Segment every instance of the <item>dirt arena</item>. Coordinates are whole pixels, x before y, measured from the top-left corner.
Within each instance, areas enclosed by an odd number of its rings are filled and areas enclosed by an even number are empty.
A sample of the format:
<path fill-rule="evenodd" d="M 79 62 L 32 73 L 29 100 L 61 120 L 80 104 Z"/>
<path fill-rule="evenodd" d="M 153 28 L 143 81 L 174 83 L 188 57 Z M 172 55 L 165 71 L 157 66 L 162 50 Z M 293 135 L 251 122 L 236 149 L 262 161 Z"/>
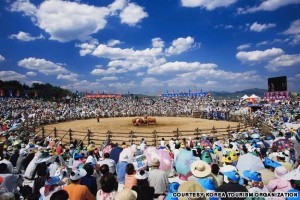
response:
<path fill-rule="evenodd" d="M 46 129 L 52 129 L 55 127 L 61 130 L 66 130 L 70 129 L 78 131 L 86 131 L 89 129 L 94 132 L 105 132 L 109 131 L 114 132 L 128 132 L 132 131 L 137 132 L 151 132 L 155 130 L 161 132 L 167 132 L 175 130 L 178 128 L 180 130 L 193 130 L 197 128 L 202 129 L 210 129 L 214 126 L 217 128 L 223 128 L 228 127 L 229 124 L 232 127 L 237 126 L 237 123 L 233 122 L 221 121 L 209 120 L 197 118 L 181 117 L 156 117 L 157 125 L 142 126 L 136 127 L 132 125 L 132 119 L 135 117 L 122 117 L 118 118 L 101 118 L 99 124 L 96 119 L 79 120 L 49 125 L 45 126 Z"/>
<path fill-rule="evenodd" d="M 96 119 L 80 120 L 66 122 L 44 126 L 48 132 L 55 128 L 61 131 L 58 131 L 58 136 L 60 136 L 66 131 L 70 129 L 74 131 L 78 131 L 83 132 L 79 138 L 82 139 L 85 134 L 83 133 L 87 133 L 88 129 L 95 133 L 94 138 L 100 140 L 104 140 L 105 134 L 110 130 L 113 134 L 112 140 L 113 139 L 120 141 L 124 140 L 126 141 L 130 137 L 129 133 L 132 131 L 137 133 L 136 141 L 137 140 L 143 137 L 151 143 L 153 139 L 153 135 L 146 134 L 144 136 L 143 133 L 150 133 L 155 130 L 159 133 L 159 137 L 164 137 L 167 139 L 174 137 L 173 131 L 176 131 L 177 127 L 181 131 L 191 131 L 190 135 L 196 128 L 203 129 L 212 129 L 212 127 L 219 128 L 227 128 L 229 124 L 232 127 L 236 127 L 238 123 L 234 122 L 223 121 L 207 120 L 198 118 L 182 117 L 156 117 L 157 125 L 142 126 L 136 127 L 132 125 L 132 119 L 135 117 L 122 117 L 118 118 L 101 118 L 99 124 Z M 188 136 L 189 133 L 182 133 L 182 137 L 183 136 Z M 210 131 L 203 131 L 203 133 L 210 133 Z"/>

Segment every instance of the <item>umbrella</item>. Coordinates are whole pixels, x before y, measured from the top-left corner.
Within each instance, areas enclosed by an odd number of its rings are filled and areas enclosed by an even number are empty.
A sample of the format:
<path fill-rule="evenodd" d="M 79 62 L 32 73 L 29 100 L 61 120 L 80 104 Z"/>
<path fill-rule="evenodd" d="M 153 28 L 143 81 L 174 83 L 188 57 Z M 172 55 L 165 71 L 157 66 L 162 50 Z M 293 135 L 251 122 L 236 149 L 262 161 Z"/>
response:
<path fill-rule="evenodd" d="M 273 141 L 272 146 L 273 146 L 278 148 L 278 152 L 283 151 L 287 149 L 291 149 L 293 145 L 289 140 L 283 137 L 279 137 L 281 138 L 277 138 Z"/>
<path fill-rule="evenodd" d="M 201 140 L 201 146 L 206 147 L 212 147 L 213 146 L 211 142 L 207 140 L 203 140 L 202 142 Z"/>
<path fill-rule="evenodd" d="M 221 147 L 222 149 L 224 146 L 224 145 L 222 141 L 218 140 L 219 141 L 215 141 L 214 144 Z"/>
<path fill-rule="evenodd" d="M 176 158 L 175 163 L 176 171 L 181 174 L 183 175 L 187 175 L 191 170 L 190 169 L 191 164 L 195 161 L 200 160 L 200 158 L 198 157 L 193 156 L 193 155 L 192 151 L 184 150 L 186 149 L 181 149 L 178 154 Z"/>
<path fill-rule="evenodd" d="M 259 170 L 265 169 L 264 165 L 262 161 L 259 157 L 252 155 L 254 154 L 249 153 L 242 155 L 239 158 L 236 166 L 239 171 L 241 171 L 242 174 L 244 170 L 258 171 Z"/>
<path fill-rule="evenodd" d="M 164 170 L 170 170 L 172 167 L 172 159 L 169 153 L 169 151 L 162 149 L 158 149 L 160 150 L 156 150 L 152 155 L 152 160 L 155 156 L 156 157 L 159 159 L 160 163 L 159 169 L 166 171 Z"/>
<path fill-rule="evenodd" d="M 104 155 L 104 153 L 109 153 L 109 155 L 113 148 L 111 145 L 106 145 L 102 150 L 102 155 Z"/>
<path fill-rule="evenodd" d="M 119 160 L 121 158 L 125 158 L 126 157 L 128 161 L 132 159 L 134 155 L 134 153 L 131 147 L 126 147 L 128 148 L 123 149 L 121 153 L 119 155 Z"/>
<path fill-rule="evenodd" d="M 297 166 L 299 167 L 282 176 L 280 179 L 289 180 L 287 181 L 294 180 L 300 180 L 300 166 Z"/>
<path fill-rule="evenodd" d="M 116 162 L 114 163 L 118 163 L 120 154 L 122 152 L 123 148 L 119 147 L 115 147 L 111 150 L 110 154 L 110 158 L 114 160 Z"/>
<path fill-rule="evenodd" d="M 151 146 L 150 146 L 146 148 L 143 153 L 146 157 L 148 162 L 148 164 L 150 164 L 152 159 L 152 155 L 155 151 L 156 152 L 157 149 L 155 147 Z"/>

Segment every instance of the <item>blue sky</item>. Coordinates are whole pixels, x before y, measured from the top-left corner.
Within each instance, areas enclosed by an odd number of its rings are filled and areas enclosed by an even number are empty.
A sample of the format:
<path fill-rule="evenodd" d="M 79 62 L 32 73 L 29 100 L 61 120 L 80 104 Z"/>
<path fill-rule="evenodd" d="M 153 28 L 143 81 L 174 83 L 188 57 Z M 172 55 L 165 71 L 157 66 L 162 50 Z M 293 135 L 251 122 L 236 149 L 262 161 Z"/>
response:
<path fill-rule="evenodd" d="M 300 91 L 300 0 L 142 0 L 50 0 L 46 1 L 38 0 L 2 0 L 0 10 L 0 80 L 16 80 L 29 85 L 35 82 L 42 83 L 47 83 L 76 91 L 112 92 L 154 94 L 160 91 L 185 91 L 196 89 L 206 91 L 233 91 L 257 87 L 267 89 L 267 77 L 288 76 L 288 89 L 292 91 Z"/>

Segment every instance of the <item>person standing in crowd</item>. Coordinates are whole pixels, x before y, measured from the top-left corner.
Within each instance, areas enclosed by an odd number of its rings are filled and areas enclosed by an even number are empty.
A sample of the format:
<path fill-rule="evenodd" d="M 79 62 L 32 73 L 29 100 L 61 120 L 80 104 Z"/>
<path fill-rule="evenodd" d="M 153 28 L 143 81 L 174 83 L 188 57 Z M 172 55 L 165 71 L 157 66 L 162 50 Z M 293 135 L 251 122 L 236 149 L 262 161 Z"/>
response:
<path fill-rule="evenodd" d="M 128 188 L 130 189 L 135 185 L 137 185 L 137 180 L 135 176 L 136 172 L 134 168 L 134 165 L 132 163 L 128 163 L 126 166 L 126 172 L 124 184 L 124 188 Z"/>
<path fill-rule="evenodd" d="M 7 165 L 8 174 L 9 173 L 13 173 L 13 165 L 10 161 L 10 156 L 8 152 L 4 151 L 3 154 L 3 158 L 0 162 L 0 164 L 3 163 Z"/>
<path fill-rule="evenodd" d="M 106 173 L 108 174 L 103 175 L 100 180 L 101 189 L 97 192 L 96 197 L 97 200 L 114 200 L 115 198 L 116 193 L 118 189 L 118 184 L 116 179 L 114 175 L 110 173 Z"/>
<path fill-rule="evenodd" d="M 109 172 L 113 174 L 115 174 L 116 168 L 116 164 L 114 160 L 110 158 L 110 154 L 108 153 L 104 153 L 104 159 L 100 161 L 97 162 L 97 164 L 101 166 L 101 165 L 106 164 L 109 166 Z"/>
<path fill-rule="evenodd" d="M 154 194 L 154 188 L 149 186 L 148 177 L 148 172 L 143 170 L 140 170 L 135 176 L 137 179 L 137 185 L 133 186 L 132 189 L 133 190 L 137 192 L 138 196 L 137 195 L 137 200 L 153 200 Z"/>
<path fill-rule="evenodd" d="M 239 184 L 240 179 L 240 175 L 235 171 L 229 171 L 227 172 L 223 172 L 223 173 L 228 179 L 228 183 L 224 183 L 218 187 L 216 188 L 216 192 L 226 192 L 224 193 L 231 192 L 248 192 L 247 188 L 246 187 Z M 236 200 L 241 200 L 245 198 L 240 198 L 234 197 L 231 199 Z M 220 198 L 223 199 L 229 199 L 228 195 L 226 198 Z"/>
<path fill-rule="evenodd" d="M 154 196 L 154 198 L 158 198 L 160 196 L 165 194 L 168 190 L 169 181 L 168 180 L 167 173 L 164 171 L 159 169 L 160 163 L 160 162 L 157 158 L 153 158 L 151 162 L 152 169 L 149 173 L 149 178 L 148 176 L 149 184 L 149 185 L 155 189 Z"/>
<path fill-rule="evenodd" d="M 94 173 L 94 165 L 90 163 L 88 163 L 84 165 L 83 168 L 86 172 L 87 174 L 83 177 L 81 178 L 80 183 L 82 185 L 83 185 L 87 186 L 90 192 L 95 196 L 97 192 L 97 186 L 96 177 L 92 176 Z"/>
<path fill-rule="evenodd" d="M 83 176 L 84 175 L 79 172 L 81 171 L 74 170 L 76 171 L 72 171 L 70 175 L 71 184 L 69 185 L 64 186 L 63 189 L 67 192 L 69 196 L 69 200 L 96 200 L 95 196 L 93 195 L 85 185 L 81 185 L 80 183 L 81 179 Z"/>

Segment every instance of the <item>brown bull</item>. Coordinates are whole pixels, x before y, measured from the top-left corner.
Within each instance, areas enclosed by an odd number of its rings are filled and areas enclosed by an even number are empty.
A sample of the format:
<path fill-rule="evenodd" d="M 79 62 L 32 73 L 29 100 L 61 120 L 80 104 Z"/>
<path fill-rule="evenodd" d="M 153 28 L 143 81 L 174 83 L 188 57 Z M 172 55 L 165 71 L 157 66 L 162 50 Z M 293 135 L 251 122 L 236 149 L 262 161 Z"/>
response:
<path fill-rule="evenodd" d="M 152 117 L 144 117 L 144 121 L 147 125 L 152 124 L 156 125 L 156 118 Z"/>
<path fill-rule="evenodd" d="M 139 126 L 145 123 L 143 119 L 141 118 L 135 118 L 133 119 L 132 120 L 133 126 Z"/>

